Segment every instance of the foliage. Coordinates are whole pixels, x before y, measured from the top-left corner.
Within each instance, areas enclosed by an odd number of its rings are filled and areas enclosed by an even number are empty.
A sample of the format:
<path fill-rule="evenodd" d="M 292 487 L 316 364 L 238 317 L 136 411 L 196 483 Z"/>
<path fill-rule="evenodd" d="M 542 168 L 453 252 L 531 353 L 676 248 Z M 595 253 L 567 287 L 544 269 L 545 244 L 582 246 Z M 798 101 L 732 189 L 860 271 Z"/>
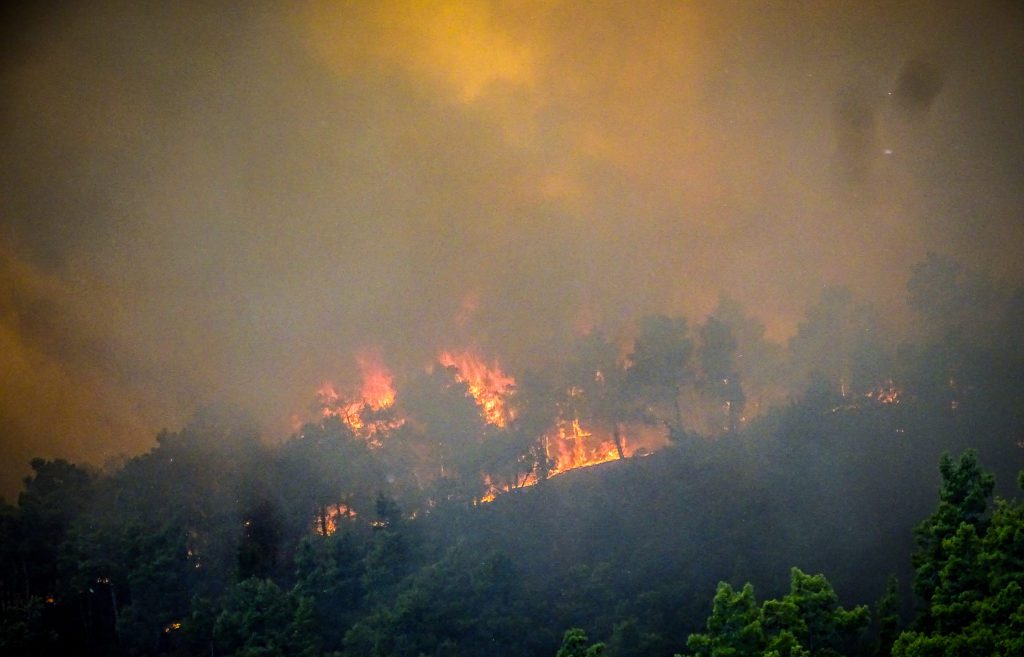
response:
<path fill-rule="evenodd" d="M 291 622 L 296 612 L 296 601 L 270 580 L 253 578 L 239 582 L 229 590 L 224 600 L 222 609 L 213 628 L 213 640 L 217 653 L 246 657 L 287 655 L 291 653 Z"/>
<path fill-rule="evenodd" d="M 900 632 L 902 621 L 899 612 L 899 601 L 898 582 L 896 576 L 890 576 L 887 582 L 885 592 L 876 604 L 874 617 L 877 624 L 877 636 L 871 653 L 877 657 L 886 657 L 891 654 L 893 644 Z"/>
<path fill-rule="evenodd" d="M 1024 654 L 1024 503 L 998 499 L 991 514 L 987 514 L 986 502 L 994 483 L 991 475 L 980 470 L 973 452 L 961 456 L 958 464 L 944 456 L 941 467 L 943 479 L 938 510 L 918 530 L 920 550 L 915 557 L 917 572 L 915 586 L 925 605 L 915 629 L 901 634 L 894 644 L 892 654 L 898 657 L 973 655 L 994 655 L 1007 656 Z M 1023 472 L 1018 483 L 1024 488 Z"/>
<path fill-rule="evenodd" d="M 656 315 L 640 319 L 639 330 L 631 356 L 631 367 L 628 373 L 631 384 L 639 387 L 668 428 L 670 436 L 678 440 L 684 433 L 684 423 L 680 399 L 684 387 L 692 382 L 693 374 L 691 361 L 693 348 L 685 319 Z M 671 410 L 667 412 L 661 409 L 666 407 Z"/>
<path fill-rule="evenodd" d="M 585 632 L 579 628 L 572 628 L 565 632 L 561 646 L 556 653 L 556 657 L 600 657 L 604 654 L 605 646 L 602 642 L 588 645 L 589 641 Z"/>
<path fill-rule="evenodd" d="M 457 548 L 449 552 L 442 560 L 422 571 L 405 583 L 392 604 L 383 608 L 355 633 L 346 637 L 346 645 L 372 646 L 373 654 L 415 657 L 421 654 L 432 654 L 444 647 L 444 653 L 450 655 L 516 655 L 529 645 L 529 624 L 526 614 L 527 600 L 517 573 L 507 556 L 496 554 L 481 558 Z"/>
<path fill-rule="evenodd" d="M 953 587 L 973 588 L 972 573 L 965 571 L 970 562 L 964 552 L 973 549 L 978 539 L 978 531 L 984 532 L 986 505 L 994 486 L 994 476 L 982 471 L 975 452 L 967 451 L 956 463 L 946 453 L 941 457 L 940 470 L 943 481 L 938 509 L 915 529 L 918 548 L 912 559 L 915 567 L 914 590 L 922 600 L 930 600 L 937 595 L 947 600 L 955 594 Z M 941 623 L 928 607 L 921 618 L 926 627 Z M 940 605 L 939 614 L 952 613 L 945 605 Z M 955 583 L 954 578 L 965 579 L 961 584 Z"/>
<path fill-rule="evenodd" d="M 507 427 L 490 426 L 454 372 L 440 368 L 402 383 L 393 412 L 406 424 L 381 422 L 372 437 L 331 416 L 308 424 L 280 443 L 263 443 L 246 421 L 205 412 L 178 432 L 161 431 L 152 449 L 103 474 L 62 460 L 37 459 L 15 506 L 0 503 L 0 650 L 6 655 L 410 655 L 552 655 L 561 647 L 573 654 L 604 650 L 610 657 L 691 654 L 1020 654 L 1023 532 L 1019 502 L 990 499 L 1022 465 L 1024 381 L 1019 333 L 1021 293 L 983 336 L 969 317 L 954 317 L 942 328 L 935 309 L 950 306 L 942 281 L 975 290 L 968 271 L 931 264 L 915 273 L 914 307 L 937 323 L 920 342 L 892 345 L 878 318 L 846 289 L 827 289 L 786 348 L 765 340 L 763 324 L 726 299 L 692 331 L 683 318 L 652 315 L 636 324 L 635 341 L 595 329 L 565 345 L 563 358 L 516 380 Z M 644 423 L 675 438 L 671 447 L 651 456 L 548 478 L 553 462 L 543 440 L 553 423 L 570 419 L 613 435 Z M 905 632 L 895 585 L 884 582 L 890 571 L 910 582 L 920 599 L 919 616 Z M 701 591 L 750 579 L 776 597 L 759 605 L 749 588 L 718 587 L 708 621 Z M 864 607 L 840 608 L 831 583 L 857 603 L 881 597 L 869 636 Z M 941 488 L 937 509 L 931 494 L 939 453 L 978 450 L 940 461 Z M 696 434 L 702 412 L 715 419 L 707 437 Z M 826 579 L 785 569 L 795 562 L 830 576 Z M 737 417 L 723 423 L 725 401 L 736 402 Z M 481 503 L 485 491 L 510 489 L 489 504 Z M 997 480 L 981 468 L 981 458 L 996 469 Z M 981 305 L 999 305 L 989 289 Z M 767 410 L 770 398 L 790 401 Z"/>
<path fill-rule="evenodd" d="M 838 597 L 823 575 L 808 575 L 794 567 L 791 571 L 790 592 L 781 599 L 769 600 L 757 607 L 752 585 L 748 583 L 738 592 L 727 583 L 720 583 L 713 601 L 712 613 L 707 622 L 707 633 L 691 634 L 687 643 L 692 656 L 723 657 L 734 655 L 823 656 L 840 655 L 869 621 L 868 607 L 859 606 L 848 611 L 838 605 Z"/>

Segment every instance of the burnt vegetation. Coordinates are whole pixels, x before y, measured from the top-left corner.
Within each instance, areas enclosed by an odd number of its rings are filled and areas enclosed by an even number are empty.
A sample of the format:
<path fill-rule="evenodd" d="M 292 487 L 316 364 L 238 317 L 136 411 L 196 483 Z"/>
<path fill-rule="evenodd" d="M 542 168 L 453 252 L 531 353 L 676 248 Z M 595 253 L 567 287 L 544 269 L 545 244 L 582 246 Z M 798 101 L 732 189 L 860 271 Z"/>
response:
<path fill-rule="evenodd" d="M 932 255 L 912 268 L 907 299 L 919 322 L 914 340 L 893 341 L 879 317 L 845 288 L 826 288 L 785 347 L 764 339 L 764 326 L 729 299 L 695 326 L 676 316 L 639 319 L 627 347 L 595 329 L 567 348 L 564 361 L 498 381 L 502 395 L 490 399 L 455 365 L 399 379 L 393 400 L 322 398 L 320 417 L 280 442 L 266 441 L 242 418 L 207 410 L 182 430 L 161 432 L 151 451 L 103 469 L 37 458 L 16 503 L 0 505 L 0 653 L 7 655 L 251 655 L 375 657 L 433 655 L 866 655 L 1021 654 L 1024 623 L 1024 511 L 1014 499 L 1024 458 L 1024 297 L 944 256 Z M 932 72 L 909 71 L 906 92 L 921 98 L 936 84 Z"/>

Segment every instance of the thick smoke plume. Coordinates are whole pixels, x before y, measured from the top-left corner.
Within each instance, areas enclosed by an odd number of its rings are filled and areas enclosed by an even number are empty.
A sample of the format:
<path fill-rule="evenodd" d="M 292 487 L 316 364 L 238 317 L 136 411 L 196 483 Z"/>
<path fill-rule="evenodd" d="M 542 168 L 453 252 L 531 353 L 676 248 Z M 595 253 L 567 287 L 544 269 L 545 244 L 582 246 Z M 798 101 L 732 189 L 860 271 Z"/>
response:
<path fill-rule="evenodd" d="M 706 316 L 723 290 L 767 323 L 770 337 L 785 339 L 825 284 L 844 283 L 900 327 L 909 267 L 930 251 L 946 252 L 1008 281 L 1022 280 L 1024 13 L 1010 2 L 780 3 L 757 7 L 742 2 L 516 3 L 154 3 L 113 0 L 5 11 L 0 68 L 0 457 L 5 466 L 0 489 L 11 493 L 32 454 L 90 460 L 145 449 L 161 426 L 178 426 L 207 402 L 246 408 L 269 436 L 284 435 L 290 413 L 305 407 L 323 379 L 357 379 L 356 352 L 377 349 L 398 370 L 423 366 L 443 348 L 473 344 L 519 368 L 556 355 L 567 336 L 599 324 L 617 331 L 647 312 Z"/>

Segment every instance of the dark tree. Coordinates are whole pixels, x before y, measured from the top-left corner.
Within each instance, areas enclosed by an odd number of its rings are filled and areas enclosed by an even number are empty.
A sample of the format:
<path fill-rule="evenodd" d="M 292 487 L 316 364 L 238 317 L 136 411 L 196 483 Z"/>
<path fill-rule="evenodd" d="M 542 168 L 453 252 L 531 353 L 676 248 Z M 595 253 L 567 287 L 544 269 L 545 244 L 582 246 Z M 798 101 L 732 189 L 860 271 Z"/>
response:
<path fill-rule="evenodd" d="M 555 657 L 601 657 L 605 651 L 605 644 L 601 643 L 590 644 L 586 634 L 581 628 L 573 628 L 565 632 L 561 646 L 557 652 Z"/>
<path fill-rule="evenodd" d="M 748 314 L 738 302 L 722 294 L 712 316 L 728 326 L 736 342 L 734 361 L 736 370 L 742 383 L 747 407 L 752 407 L 755 412 L 766 408 L 772 404 L 784 401 L 785 377 L 780 374 L 784 369 L 784 352 L 782 346 L 766 339 L 764 323 L 754 316 Z"/>
<path fill-rule="evenodd" d="M 275 573 L 278 566 L 278 556 L 282 537 L 278 511 L 270 501 L 265 499 L 256 499 L 243 514 L 241 537 L 238 549 L 238 579 L 265 578 Z"/>
<path fill-rule="evenodd" d="M 630 359 L 631 366 L 628 372 L 628 384 L 636 387 L 637 391 L 653 408 L 658 418 L 668 426 L 670 437 L 679 440 L 685 433 L 680 397 L 684 388 L 693 383 L 693 370 L 691 362 L 693 346 L 685 319 L 661 315 L 645 316 L 639 323 L 639 330 Z M 665 406 L 670 412 L 658 412 Z"/>
<path fill-rule="evenodd" d="M 735 432 L 742 414 L 745 398 L 735 360 L 737 343 L 729 326 L 714 316 L 710 316 L 700 330 L 701 345 L 699 354 L 702 372 L 701 388 L 720 404 L 725 407 L 726 421 L 725 431 Z"/>
<path fill-rule="evenodd" d="M 962 548 L 980 533 L 984 533 L 988 500 L 994 488 L 994 476 L 982 470 L 975 453 L 968 450 L 956 462 L 947 454 L 943 454 L 939 469 L 942 476 L 938 507 L 932 515 L 917 526 L 915 530 L 917 549 L 912 560 L 915 570 L 914 591 L 923 601 L 930 601 L 939 589 L 950 559 L 955 557 L 954 548 Z M 932 628 L 937 621 L 929 609 L 925 609 L 919 621 L 922 628 Z M 946 586 L 951 585 L 947 578 Z"/>
<path fill-rule="evenodd" d="M 806 318 L 798 327 L 797 334 L 788 342 L 795 389 L 804 389 L 813 374 L 818 373 L 843 397 L 850 397 L 863 391 L 853 389 L 853 380 L 858 361 L 857 355 L 871 350 L 871 345 L 882 339 L 883 331 L 871 306 L 857 303 L 849 289 L 844 287 L 825 287 L 817 304 L 808 309 Z"/>
<path fill-rule="evenodd" d="M 625 368 L 621 362 L 618 347 L 601 333 L 596 331 L 579 338 L 575 343 L 572 356 L 567 369 L 567 383 L 564 405 L 568 411 L 568 418 L 586 418 L 596 426 L 608 429 L 611 433 L 620 460 L 625 458 L 621 433 L 623 422 L 642 420 L 642 401 L 628 381 Z"/>
<path fill-rule="evenodd" d="M 30 461 L 33 474 L 25 479 L 25 489 L 18 497 L 18 509 L 20 516 L 20 551 L 27 595 L 54 597 L 60 588 L 58 564 L 59 548 L 65 540 L 73 523 L 87 507 L 94 492 L 94 475 L 60 458 L 52 461 L 37 458 Z"/>
<path fill-rule="evenodd" d="M 436 489 L 440 499 L 452 497 L 460 501 L 470 501 L 481 496 L 484 490 L 482 479 L 481 448 L 486 423 L 467 386 L 456 378 L 454 368 L 435 367 L 430 373 L 422 375 L 408 382 L 398 394 L 397 403 L 409 418 L 402 430 L 403 438 L 427 469 L 422 472 L 424 479 L 441 481 Z"/>
<path fill-rule="evenodd" d="M 980 470 L 973 453 L 965 453 L 955 465 L 947 456 L 942 461 L 943 482 L 938 510 L 918 528 L 922 550 L 915 555 L 917 570 L 914 589 L 924 596 L 924 608 L 913 631 L 903 632 L 893 645 L 893 657 L 915 657 L 967 655 L 1024 655 L 1024 504 L 998 499 L 990 516 L 984 516 L 987 498 L 992 489 L 992 476 Z M 942 536 L 941 549 L 935 550 L 935 540 Z M 1023 472 L 1018 478 L 1018 484 L 1024 489 Z"/>

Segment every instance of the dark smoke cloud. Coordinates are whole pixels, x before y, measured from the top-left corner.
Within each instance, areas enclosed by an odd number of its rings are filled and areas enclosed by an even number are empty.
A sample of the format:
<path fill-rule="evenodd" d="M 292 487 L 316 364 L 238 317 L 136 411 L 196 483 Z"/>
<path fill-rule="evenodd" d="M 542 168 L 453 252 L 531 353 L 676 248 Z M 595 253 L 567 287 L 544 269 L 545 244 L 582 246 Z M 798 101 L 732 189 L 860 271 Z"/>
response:
<path fill-rule="evenodd" d="M 1022 11 L 1008 3 L 903 2 L 874 7 L 852 2 L 769 5 L 754 11 L 742 2 L 551 3 L 455 3 L 427 8 L 415 3 L 160 3 L 111 1 L 41 5 L 4 15 L 0 73 L 0 337 L 3 490 L 12 492 L 28 458 L 35 454 L 91 460 L 144 449 L 161 426 L 179 426 L 203 403 L 222 402 L 247 408 L 273 437 L 285 433 L 289 414 L 306 407 L 321 379 L 355 377 L 355 351 L 376 348 L 395 369 L 422 365 L 439 347 L 475 343 L 519 367 L 553 354 L 567 334 L 593 324 L 621 325 L 646 312 L 707 314 L 723 289 L 767 322 L 775 338 L 785 337 L 825 283 L 847 283 L 890 315 L 900 313 L 909 266 L 930 250 L 946 252 L 1018 282 L 1021 278 L 1024 137 L 1019 128 L 1024 86 Z"/>

